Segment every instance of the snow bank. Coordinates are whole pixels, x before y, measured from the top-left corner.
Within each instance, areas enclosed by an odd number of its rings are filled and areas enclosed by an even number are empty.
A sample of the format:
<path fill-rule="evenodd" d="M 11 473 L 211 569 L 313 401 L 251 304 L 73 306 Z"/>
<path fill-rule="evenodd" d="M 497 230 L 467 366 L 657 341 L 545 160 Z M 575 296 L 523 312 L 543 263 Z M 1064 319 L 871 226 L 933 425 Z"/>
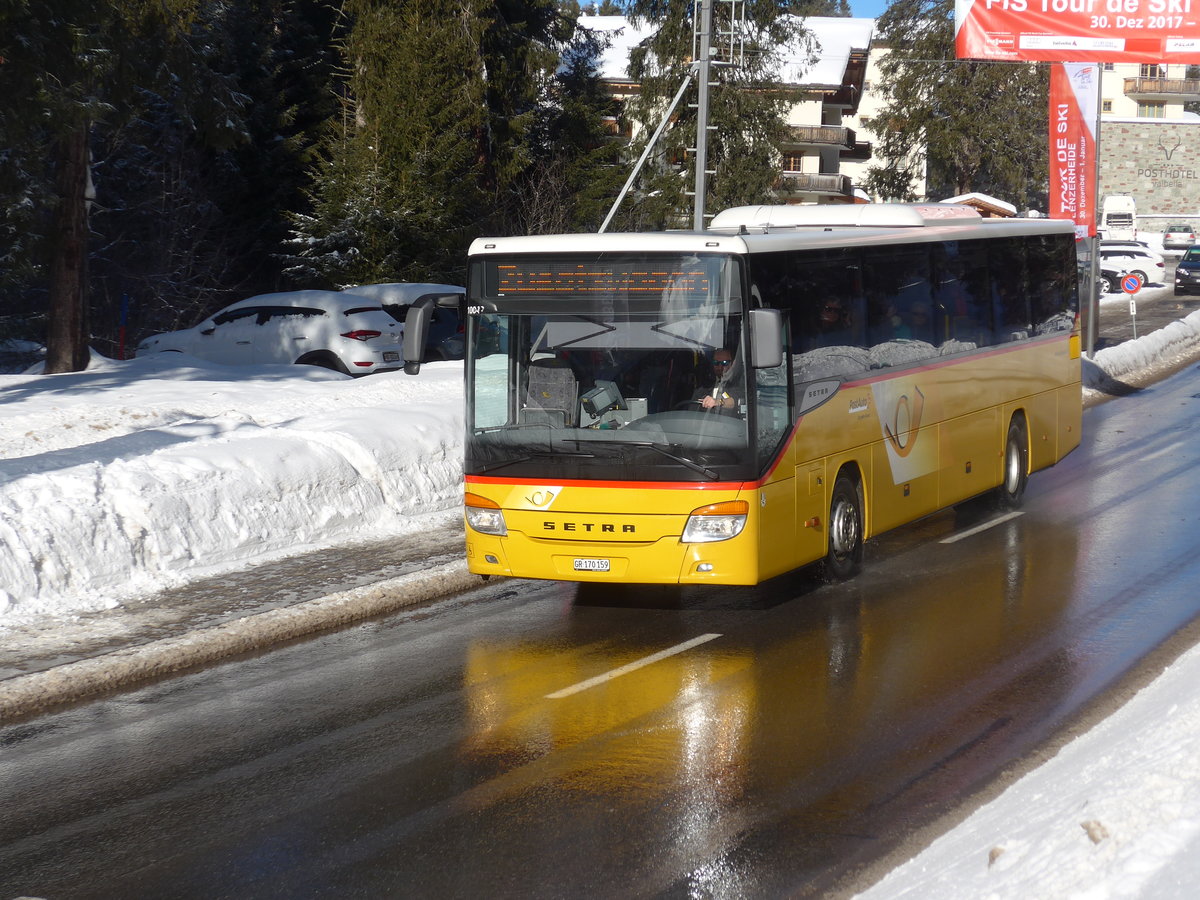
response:
<path fill-rule="evenodd" d="M 1200 311 L 1195 311 L 1183 319 L 1177 320 L 1134 341 L 1128 341 L 1096 352 L 1092 361 L 1084 360 L 1083 378 L 1085 387 L 1096 388 L 1103 384 L 1106 375 L 1110 378 L 1119 379 L 1135 372 L 1151 369 L 1169 363 L 1174 359 L 1193 350 L 1200 340 Z"/>
<path fill-rule="evenodd" d="M 84 373 L 54 376 L 5 376 L 0 379 L 0 555 L 0 622 L 27 621 L 34 617 L 99 609 L 182 582 L 302 551 L 404 533 L 418 528 L 427 514 L 455 509 L 460 501 L 463 420 L 461 363 L 427 365 L 416 378 L 390 372 L 356 380 L 325 370 L 295 366 L 225 367 L 174 355 L 127 362 L 97 361 Z"/>
<path fill-rule="evenodd" d="M 908 898 L 1021 898 L 1153 898 L 1161 900 L 1192 898 L 1200 881 L 1200 769 L 1195 765 L 1200 725 L 1200 648 L 1193 648 L 1116 713 L 1063 748 L 1054 758 L 1029 774 L 860 896 L 864 900 Z"/>

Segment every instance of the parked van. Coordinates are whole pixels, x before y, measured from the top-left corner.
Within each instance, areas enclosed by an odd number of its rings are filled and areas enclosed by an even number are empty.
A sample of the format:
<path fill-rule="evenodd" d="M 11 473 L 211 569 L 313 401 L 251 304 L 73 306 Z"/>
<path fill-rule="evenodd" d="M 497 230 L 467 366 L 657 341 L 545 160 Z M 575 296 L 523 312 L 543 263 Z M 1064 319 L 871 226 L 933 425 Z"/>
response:
<path fill-rule="evenodd" d="M 1103 202 L 1099 229 L 1101 238 L 1111 240 L 1137 240 L 1136 218 L 1136 203 L 1131 195 L 1110 195 L 1105 197 Z"/>

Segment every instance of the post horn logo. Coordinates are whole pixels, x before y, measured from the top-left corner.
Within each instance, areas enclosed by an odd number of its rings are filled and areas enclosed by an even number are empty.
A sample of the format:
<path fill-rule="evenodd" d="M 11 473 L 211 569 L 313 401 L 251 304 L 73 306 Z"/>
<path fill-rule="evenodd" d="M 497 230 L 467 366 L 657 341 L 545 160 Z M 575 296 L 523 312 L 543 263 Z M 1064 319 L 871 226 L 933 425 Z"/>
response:
<path fill-rule="evenodd" d="M 899 396 L 894 409 L 891 426 L 884 422 L 884 429 L 886 437 L 896 455 L 902 458 L 907 457 L 915 444 L 920 426 L 923 412 L 924 396 L 920 389 L 914 386 L 912 399 L 906 394 Z"/>

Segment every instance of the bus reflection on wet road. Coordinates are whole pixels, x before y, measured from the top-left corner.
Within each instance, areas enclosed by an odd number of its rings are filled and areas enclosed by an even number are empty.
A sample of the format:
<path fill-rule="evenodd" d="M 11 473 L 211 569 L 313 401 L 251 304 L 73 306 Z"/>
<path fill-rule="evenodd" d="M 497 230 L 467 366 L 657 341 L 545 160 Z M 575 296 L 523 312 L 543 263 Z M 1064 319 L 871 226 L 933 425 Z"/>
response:
<path fill-rule="evenodd" d="M 1193 369 L 1137 397 L 1088 411 L 1082 448 L 1030 482 L 1023 514 L 1000 521 L 980 505 L 932 517 L 872 542 L 862 577 L 834 586 L 801 572 L 755 588 L 695 589 L 637 597 L 552 583 L 496 581 L 467 595 L 0 730 L 0 884 L 17 893 L 46 896 L 523 896 L 815 896 L 844 890 L 855 873 L 1037 748 L 1177 629 L 1196 618 L 1200 531 L 1194 502 L 1198 452 L 1187 428 L 1200 409 L 1200 371 Z"/>
<path fill-rule="evenodd" d="M 1023 546 L 1023 524 L 1013 520 L 977 538 L 980 545 L 927 562 L 894 557 L 849 586 L 819 587 L 794 579 L 753 589 L 684 590 L 676 620 L 682 626 L 691 610 L 704 609 L 732 624 L 720 637 L 563 699 L 547 699 L 563 688 L 629 665 L 689 633 L 655 628 L 645 639 L 604 639 L 609 610 L 576 606 L 554 640 L 478 641 L 470 647 L 465 675 L 470 739 L 461 747 L 468 764 L 502 772 L 516 759 L 554 761 L 552 808 L 571 811 L 603 800 L 626 829 L 656 852 L 643 863 L 646 888 L 725 893 L 753 886 L 753 893 L 795 889 L 826 869 L 829 854 L 852 855 L 860 844 L 877 846 L 883 830 L 901 828 L 911 806 L 952 802 L 989 775 L 988 763 L 1029 738 L 1009 736 L 1041 721 L 1070 688 L 1073 667 L 1062 657 L 1038 652 L 1044 636 L 1055 633 L 1069 603 L 1077 550 L 1073 533 Z M 533 828 L 533 844 L 552 843 L 565 824 L 553 815 L 488 830 L 521 837 L 496 857 L 518 860 Z M 625 869 L 629 859 L 607 857 L 593 836 L 589 865 Z M 751 623 L 738 616 L 738 605 L 768 607 Z M 954 525 L 951 514 L 924 527 L 931 532 Z M 766 851 L 787 863 L 761 865 Z"/>

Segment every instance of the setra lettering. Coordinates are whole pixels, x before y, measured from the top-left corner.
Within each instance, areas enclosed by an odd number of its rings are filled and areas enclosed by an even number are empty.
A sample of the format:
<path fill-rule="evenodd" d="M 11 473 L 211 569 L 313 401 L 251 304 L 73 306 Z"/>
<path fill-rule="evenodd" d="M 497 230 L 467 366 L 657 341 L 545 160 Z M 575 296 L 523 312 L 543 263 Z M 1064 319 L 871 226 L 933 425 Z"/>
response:
<path fill-rule="evenodd" d="M 587 533 L 616 534 L 619 528 L 621 534 L 636 534 L 636 526 L 631 524 L 623 524 L 619 526 L 611 523 L 571 522 L 559 523 L 545 519 L 542 526 L 544 531 L 581 532 Z"/>

